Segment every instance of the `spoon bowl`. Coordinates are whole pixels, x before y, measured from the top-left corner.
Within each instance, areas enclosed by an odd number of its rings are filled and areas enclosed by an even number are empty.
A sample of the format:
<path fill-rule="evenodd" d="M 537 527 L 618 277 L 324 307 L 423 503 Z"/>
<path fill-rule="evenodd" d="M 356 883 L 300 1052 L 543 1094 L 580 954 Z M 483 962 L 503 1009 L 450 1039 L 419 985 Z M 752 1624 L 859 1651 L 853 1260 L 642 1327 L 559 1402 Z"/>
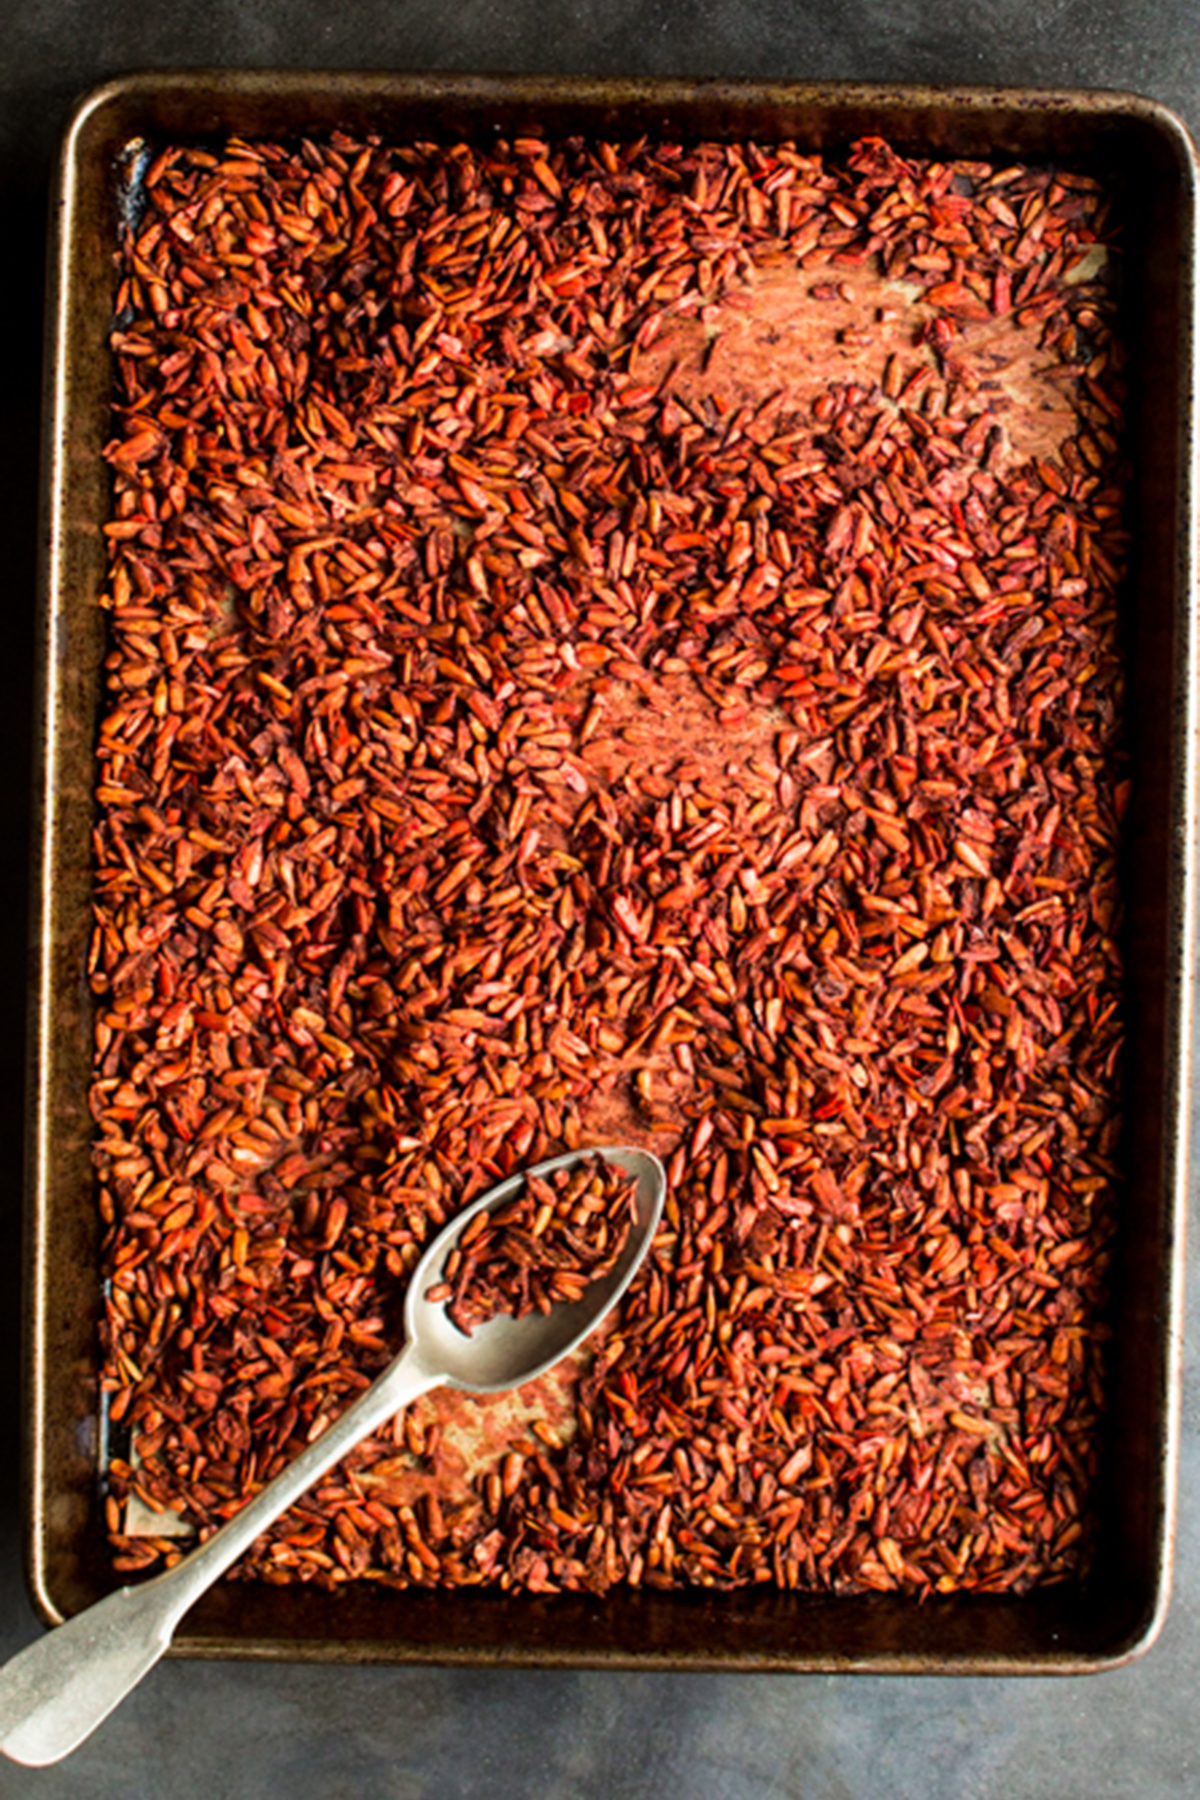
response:
<path fill-rule="evenodd" d="M 476 1394 L 495 1394 L 529 1382 L 568 1354 L 590 1334 L 626 1291 L 658 1226 L 665 1194 L 665 1175 L 657 1157 L 636 1147 L 613 1147 L 598 1153 L 636 1178 L 636 1217 L 613 1268 L 590 1284 L 579 1300 L 557 1304 L 547 1313 L 531 1312 L 518 1319 L 503 1312 L 476 1326 L 468 1337 L 448 1318 L 445 1303 L 426 1300 L 426 1291 L 440 1280 L 445 1262 L 469 1222 L 480 1212 L 493 1210 L 517 1195 L 527 1175 L 544 1177 L 598 1154 L 592 1150 L 559 1155 L 511 1177 L 482 1195 L 455 1216 L 426 1250 L 408 1285 L 404 1313 L 409 1350 L 445 1385 Z"/>

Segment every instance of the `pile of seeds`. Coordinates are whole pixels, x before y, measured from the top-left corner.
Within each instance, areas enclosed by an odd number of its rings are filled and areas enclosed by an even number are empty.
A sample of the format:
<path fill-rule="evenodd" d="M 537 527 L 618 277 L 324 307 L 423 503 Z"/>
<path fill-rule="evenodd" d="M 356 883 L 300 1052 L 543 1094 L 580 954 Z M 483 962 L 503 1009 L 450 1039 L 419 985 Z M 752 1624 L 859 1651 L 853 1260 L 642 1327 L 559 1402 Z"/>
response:
<path fill-rule="evenodd" d="M 671 1182 L 661 1234 L 578 1392 L 574 1438 L 532 1432 L 466 1481 L 442 1483 L 439 1427 L 417 1407 L 306 1496 L 242 1567 L 262 1579 L 591 1588 L 625 1584 L 1001 1591 L 1073 1576 L 1086 1560 L 1100 1408 L 1104 1265 L 1112 1224 L 1121 989 L 1115 856 L 1122 800 L 1115 593 L 1123 570 L 1120 344 L 1092 258 L 1107 206 L 1093 182 L 1065 172 L 906 160 L 875 139 L 837 160 L 774 146 L 546 141 L 534 136 L 477 148 L 347 142 L 164 149 L 143 173 L 144 209 L 121 249 L 107 674 L 95 839 L 96 1153 L 109 1291 L 103 1387 L 131 1446 L 107 1470 L 116 1566 L 142 1569 L 179 1545 L 125 1533 L 127 1497 L 217 1525 L 364 1387 L 397 1347 L 389 1323 L 423 1244 L 458 1207 L 517 1167 L 586 1142 L 642 1141 L 665 1157 Z M 816 399 L 683 397 L 635 368 L 680 322 L 710 331 L 772 259 L 808 290 L 905 283 L 911 332 L 874 379 L 838 357 Z M 998 354 L 971 351 L 987 319 L 1026 334 L 1072 422 L 1045 456 L 1011 454 Z"/>
<path fill-rule="evenodd" d="M 426 1291 L 428 1301 L 445 1300 L 448 1316 L 469 1336 L 474 1327 L 504 1313 L 518 1319 L 535 1310 L 547 1314 L 556 1303 L 581 1299 L 589 1284 L 612 1270 L 636 1219 L 636 1179 L 598 1155 L 581 1164 L 552 1171 L 543 1177 L 528 1173 L 515 1200 L 475 1216 L 446 1261 L 442 1280 Z"/>

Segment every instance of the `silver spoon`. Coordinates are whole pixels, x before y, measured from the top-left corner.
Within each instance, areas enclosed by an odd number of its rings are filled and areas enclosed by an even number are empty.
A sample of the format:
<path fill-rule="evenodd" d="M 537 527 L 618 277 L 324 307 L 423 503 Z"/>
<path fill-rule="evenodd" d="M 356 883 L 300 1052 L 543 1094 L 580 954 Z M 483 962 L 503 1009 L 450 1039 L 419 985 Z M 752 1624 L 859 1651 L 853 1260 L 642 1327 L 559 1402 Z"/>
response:
<path fill-rule="evenodd" d="M 629 1286 L 654 1236 L 665 1197 L 665 1174 L 657 1158 L 643 1150 L 623 1147 L 581 1151 L 544 1161 L 529 1172 L 542 1175 L 598 1154 L 637 1177 L 636 1222 L 613 1269 L 589 1285 L 581 1298 L 520 1319 L 499 1315 L 464 1335 L 448 1319 L 444 1306 L 424 1299 L 461 1232 L 476 1214 L 513 1198 L 525 1178 L 521 1172 L 488 1191 L 460 1212 L 429 1245 L 411 1277 L 405 1300 L 406 1347 L 371 1387 L 239 1512 L 175 1567 L 139 1585 L 122 1588 L 22 1650 L 0 1670 L 0 1751 L 18 1763 L 41 1767 L 68 1755 L 100 1724 L 166 1651 L 182 1615 L 284 1511 L 358 1443 L 419 1396 L 442 1385 L 477 1394 L 499 1393 L 533 1380 L 578 1346 L 608 1314 Z"/>

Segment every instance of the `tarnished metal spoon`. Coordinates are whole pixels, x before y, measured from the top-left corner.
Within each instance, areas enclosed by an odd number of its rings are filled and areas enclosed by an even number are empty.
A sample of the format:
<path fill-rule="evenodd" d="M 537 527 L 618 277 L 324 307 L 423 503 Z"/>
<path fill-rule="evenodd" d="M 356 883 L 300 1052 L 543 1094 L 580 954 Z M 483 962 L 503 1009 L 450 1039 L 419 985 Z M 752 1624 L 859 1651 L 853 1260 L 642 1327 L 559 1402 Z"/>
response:
<path fill-rule="evenodd" d="M 165 1652 L 184 1613 L 286 1509 L 357 1444 L 419 1396 L 442 1385 L 475 1394 L 495 1394 L 532 1381 L 581 1344 L 608 1314 L 630 1284 L 653 1238 L 663 1207 L 666 1175 L 656 1157 L 641 1149 L 623 1147 L 585 1150 L 547 1160 L 528 1172 L 543 1175 L 598 1154 L 637 1177 L 636 1222 L 613 1269 L 589 1285 L 581 1299 L 517 1319 L 501 1314 L 464 1335 L 449 1321 L 443 1304 L 425 1300 L 463 1229 L 476 1214 L 513 1198 L 526 1172 L 511 1177 L 466 1206 L 429 1245 L 411 1277 L 405 1300 L 406 1347 L 369 1389 L 231 1519 L 173 1568 L 138 1585 L 123 1587 L 22 1650 L 0 1670 L 0 1752 L 20 1763 L 37 1767 L 58 1761 L 85 1740 Z"/>

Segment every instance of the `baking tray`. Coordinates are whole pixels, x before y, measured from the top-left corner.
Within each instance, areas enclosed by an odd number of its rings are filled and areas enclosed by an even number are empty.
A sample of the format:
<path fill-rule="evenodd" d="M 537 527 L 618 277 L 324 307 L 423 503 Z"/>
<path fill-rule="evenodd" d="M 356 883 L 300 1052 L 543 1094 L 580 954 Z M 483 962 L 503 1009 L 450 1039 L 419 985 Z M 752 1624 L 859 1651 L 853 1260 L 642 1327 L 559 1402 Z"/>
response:
<path fill-rule="evenodd" d="M 1134 566 L 1125 597 L 1133 792 L 1124 845 L 1129 1040 L 1122 1164 L 1126 1179 L 1114 1276 L 1108 1419 L 1097 1556 L 1087 1580 L 1014 1597 L 943 1598 L 920 1605 L 905 1596 L 615 1591 L 603 1599 L 471 1591 L 390 1591 L 222 1584 L 189 1613 L 174 1648 L 191 1655 L 703 1669 L 966 1673 L 1081 1672 L 1116 1665 L 1152 1643 L 1167 1608 L 1174 1518 L 1193 969 L 1196 678 L 1194 633 L 1195 429 L 1193 386 L 1195 155 L 1182 123 L 1156 103 L 1118 94 L 695 82 L 636 82 L 261 72 L 136 75 L 104 86 L 79 103 L 66 134 L 56 189 L 48 317 L 35 911 L 33 918 L 26 1292 L 26 1547 L 33 1601 L 48 1623 L 75 1613 L 117 1584 L 107 1564 L 101 1497 L 96 1325 L 100 1300 L 88 1106 L 91 1024 L 86 978 L 93 754 L 105 637 L 95 598 L 103 583 L 111 368 L 108 352 L 121 157 L 133 142 L 200 141 L 227 133 L 276 138 L 344 131 L 394 139 L 487 136 L 497 128 L 791 140 L 815 150 L 878 132 L 912 153 L 1061 162 L 1111 184 L 1127 221 L 1124 329 L 1131 355 Z"/>

